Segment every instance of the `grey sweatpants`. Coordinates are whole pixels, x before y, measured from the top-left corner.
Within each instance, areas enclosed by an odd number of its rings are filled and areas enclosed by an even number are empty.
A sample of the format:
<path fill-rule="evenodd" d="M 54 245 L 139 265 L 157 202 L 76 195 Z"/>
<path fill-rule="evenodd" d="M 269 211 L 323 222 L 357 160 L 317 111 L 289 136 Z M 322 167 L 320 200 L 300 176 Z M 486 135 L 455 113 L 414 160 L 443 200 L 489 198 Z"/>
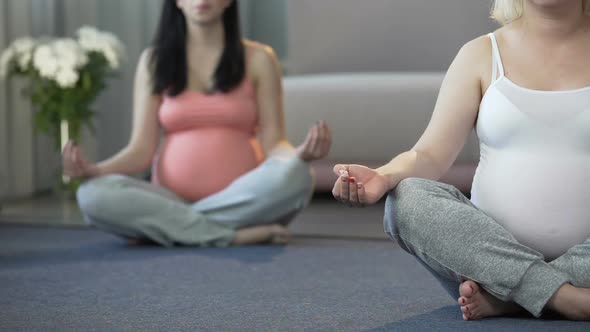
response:
<path fill-rule="evenodd" d="M 165 246 L 182 245 L 207 246 L 226 246 L 231 243 L 237 229 L 249 226 L 276 223 L 286 224 L 309 203 L 313 190 L 313 180 L 310 167 L 298 157 L 270 157 L 254 170 L 237 179 L 222 191 L 196 202 L 186 202 L 172 192 L 154 184 L 121 175 L 109 175 L 90 180 L 82 184 L 77 193 L 78 202 L 87 223 L 120 236 L 132 238 L 147 238 Z"/>
<path fill-rule="evenodd" d="M 562 256 L 550 262 L 546 262 L 542 254 L 517 242 L 508 231 L 476 207 L 458 190 L 452 186 L 424 179 L 410 178 L 402 181 L 388 196 L 385 211 L 384 224 L 385 230 L 404 250 L 413 255 L 434 275 L 455 299 L 459 298 L 458 289 L 460 283 L 466 280 L 472 280 L 478 283 L 492 295 L 505 302 L 513 301 L 537 317 L 541 315 L 546 303 L 563 284 L 569 282 L 578 287 L 590 288 L 590 240 L 573 247 Z"/>

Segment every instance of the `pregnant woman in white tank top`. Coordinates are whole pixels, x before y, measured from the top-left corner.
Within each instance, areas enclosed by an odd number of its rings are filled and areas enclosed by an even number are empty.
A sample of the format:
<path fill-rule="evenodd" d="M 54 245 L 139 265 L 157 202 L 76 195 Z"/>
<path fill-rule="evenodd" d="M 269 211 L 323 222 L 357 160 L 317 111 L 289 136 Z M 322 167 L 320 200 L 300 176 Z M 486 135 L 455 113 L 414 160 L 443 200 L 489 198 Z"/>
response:
<path fill-rule="evenodd" d="M 416 256 L 458 300 L 464 319 L 469 320 L 518 313 L 527 311 L 538 318 L 544 311 L 554 311 L 570 319 L 590 321 L 590 0 L 495 0 L 494 17 L 504 25 L 494 33 L 475 39 L 464 46 L 449 69 L 444 82 L 429 126 L 413 149 L 398 156 L 382 168 L 372 169 L 358 165 L 336 165 L 335 172 L 341 176 L 335 184 L 333 193 L 336 198 L 350 205 L 359 206 L 375 203 L 389 191 L 385 214 L 385 230 L 403 249 Z M 452 164 L 474 128 L 480 141 L 480 160 L 469 200 L 453 187 L 436 182 Z"/>
<path fill-rule="evenodd" d="M 472 202 L 511 232 L 519 242 L 539 251 L 550 261 L 562 255 L 570 248 L 583 242 L 590 237 L 590 87 L 548 91 L 525 88 L 506 77 L 495 35 L 489 34 L 493 48 L 494 80 L 486 92 L 480 106 L 476 129 L 480 144 L 480 162 L 474 179 L 472 191 Z M 550 83 L 545 88 L 553 88 Z"/>

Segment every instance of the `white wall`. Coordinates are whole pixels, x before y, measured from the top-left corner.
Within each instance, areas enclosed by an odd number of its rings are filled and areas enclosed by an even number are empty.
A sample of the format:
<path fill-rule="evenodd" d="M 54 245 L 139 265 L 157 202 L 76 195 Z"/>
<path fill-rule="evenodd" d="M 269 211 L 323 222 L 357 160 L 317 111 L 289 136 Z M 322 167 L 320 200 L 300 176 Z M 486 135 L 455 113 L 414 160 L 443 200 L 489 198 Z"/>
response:
<path fill-rule="evenodd" d="M 349 0 L 296 0 L 287 2 L 288 24 L 288 65 L 289 73 L 298 74 L 323 72 L 396 71 L 445 71 L 459 49 L 465 42 L 496 29 L 497 25 L 488 18 L 491 5 L 490 0 L 367 0 L 363 1 Z"/>
<path fill-rule="evenodd" d="M 287 15 L 287 0 L 239 0 L 242 18 L 242 22 L 244 27 L 243 32 L 245 36 L 272 46 L 275 50 L 278 56 L 282 58 L 286 56 L 287 40 L 287 35 L 286 31 L 287 27 L 286 19 Z"/>

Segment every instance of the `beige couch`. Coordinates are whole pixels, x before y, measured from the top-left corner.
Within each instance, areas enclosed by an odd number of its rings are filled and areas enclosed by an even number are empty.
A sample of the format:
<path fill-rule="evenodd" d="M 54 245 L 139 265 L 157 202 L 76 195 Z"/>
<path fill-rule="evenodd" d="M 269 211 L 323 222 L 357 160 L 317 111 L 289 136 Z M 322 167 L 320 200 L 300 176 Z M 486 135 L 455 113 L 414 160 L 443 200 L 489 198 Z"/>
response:
<path fill-rule="evenodd" d="M 288 135 L 291 142 L 301 142 L 310 125 L 320 119 L 327 120 L 333 132 L 333 144 L 331 152 L 327 158 L 313 164 L 317 175 L 316 191 L 331 191 L 335 178 L 331 170 L 335 163 L 357 163 L 376 167 L 388 162 L 394 156 L 411 148 L 418 139 L 429 122 L 443 77 L 443 73 L 379 73 L 371 74 L 358 73 L 300 76 L 289 76 L 284 79 L 285 109 Z M 466 145 L 456 163 L 441 181 L 452 184 L 467 194 L 470 190 L 472 179 L 478 159 L 477 141 L 473 135 Z"/>

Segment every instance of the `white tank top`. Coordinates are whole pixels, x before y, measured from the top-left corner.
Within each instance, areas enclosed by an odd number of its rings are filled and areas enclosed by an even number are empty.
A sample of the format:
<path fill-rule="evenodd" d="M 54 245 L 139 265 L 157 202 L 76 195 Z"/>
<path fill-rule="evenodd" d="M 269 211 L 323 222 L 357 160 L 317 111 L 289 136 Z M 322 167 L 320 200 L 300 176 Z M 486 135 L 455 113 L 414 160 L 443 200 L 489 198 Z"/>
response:
<path fill-rule="evenodd" d="M 493 50 L 492 58 L 493 70 L 492 82 L 481 101 L 476 127 L 476 131 L 480 142 L 480 158 L 472 189 L 472 202 L 512 233 L 519 242 L 542 253 L 549 262 L 563 254 L 570 248 L 590 238 L 590 87 L 573 90 L 557 91 L 540 91 L 520 87 L 505 76 L 499 50 L 494 34 L 489 34 Z"/>

